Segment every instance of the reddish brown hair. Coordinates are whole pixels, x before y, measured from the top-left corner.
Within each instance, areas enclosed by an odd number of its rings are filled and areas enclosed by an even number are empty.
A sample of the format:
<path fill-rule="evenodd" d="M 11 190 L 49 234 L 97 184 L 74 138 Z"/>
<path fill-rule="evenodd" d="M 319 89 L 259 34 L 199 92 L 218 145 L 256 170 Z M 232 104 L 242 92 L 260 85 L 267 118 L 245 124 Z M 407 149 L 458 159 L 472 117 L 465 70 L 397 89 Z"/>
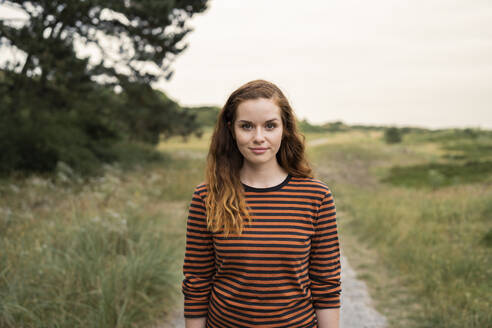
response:
<path fill-rule="evenodd" d="M 283 132 L 281 145 L 276 155 L 277 160 L 280 166 L 293 176 L 300 177 L 312 177 L 312 170 L 305 156 L 305 137 L 298 132 L 295 115 L 287 99 L 279 88 L 272 83 L 264 80 L 254 80 L 243 85 L 234 91 L 230 96 L 219 114 L 212 137 L 207 159 L 206 176 L 206 181 L 208 192 L 206 199 L 207 217 L 207 224 L 210 231 L 218 232 L 222 229 L 226 236 L 230 233 L 242 234 L 246 218 L 250 223 L 252 219 L 248 212 L 239 173 L 244 159 L 237 146 L 231 131 L 228 126 L 229 121 L 232 127 L 236 118 L 236 111 L 239 104 L 244 101 L 263 98 L 272 100 L 280 109 L 283 128 Z"/>

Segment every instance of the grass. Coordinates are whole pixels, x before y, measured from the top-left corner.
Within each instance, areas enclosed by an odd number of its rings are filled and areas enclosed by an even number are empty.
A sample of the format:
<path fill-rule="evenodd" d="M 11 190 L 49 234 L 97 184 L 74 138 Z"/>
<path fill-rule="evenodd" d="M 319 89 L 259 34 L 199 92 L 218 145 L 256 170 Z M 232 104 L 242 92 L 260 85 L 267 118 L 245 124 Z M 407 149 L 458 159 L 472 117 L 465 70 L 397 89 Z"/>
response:
<path fill-rule="evenodd" d="M 167 161 L 138 166 L 130 173 L 116 166 L 107 166 L 103 176 L 86 181 L 49 179 L 37 176 L 21 180 L 9 179 L 0 184 L 0 308 L 0 327 L 140 327 L 162 321 L 180 299 L 181 269 L 183 255 L 186 211 L 194 188 L 201 178 L 199 166 L 188 160 L 174 158 Z"/>
<path fill-rule="evenodd" d="M 490 308 L 492 291 L 489 280 L 491 269 L 490 249 L 479 242 L 487 235 L 487 227 L 491 224 L 480 214 L 492 197 L 492 193 L 476 186 L 449 189 L 446 193 L 434 195 L 408 190 L 392 190 L 384 187 L 371 193 L 352 192 L 351 215 L 356 219 L 347 228 L 364 239 L 365 243 L 377 249 L 380 256 L 386 259 L 386 265 L 389 270 L 398 272 L 407 278 L 407 284 L 418 296 L 423 308 L 419 326 L 438 327 L 489 327 L 492 319 L 487 309 Z"/>
<path fill-rule="evenodd" d="M 189 155 L 193 157 L 204 156 L 208 150 L 210 138 L 213 132 L 211 128 L 205 128 L 203 134 L 201 138 L 197 137 L 194 135 L 190 136 L 185 142 L 182 137 L 177 136 L 171 137 L 166 140 L 163 140 L 158 144 L 157 149 L 164 152 L 171 153 L 176 157 L 185 157 Z"/>
<path fill-rule="evenodd" d="M 337 209 L 337 214 L 339 221 L 340 239 L 342 247 L 342 253 L 347 256 L 350 264 L 357 273 L 357 278 L 363 280 L 369 288 L 373 303 L 381 314 L 385 315 L 389 322 L 391 327 L 412 327 L 418 319 L 415 314 L 419 313 L 422 310 L 416 295 L 412 294 L 405 285 L 404 279 L 398 272 L 387 270 L 383 257 L 379 255 L 375 247 L 368 245 L 362 236 L 357 236 L 349 229 L 355 219 L 349 214 Z"/>
<path fill-rule="evenodd" d="M 0 327 L 148 327 L 163 321 L 182 301 L 181 288 L 186 216 L 193 189 L 202 180 L 210 130 L 201 139 L 193 137 L 185 143 L 177 137 L 157 145 L 163 156 L 152 155 L 143 162 L 133 161 L 130 166 L 107 166 L 101 176 L 85 180 L 72 174 L 69 168 L 61 167 L 55 176 L 37 176 L 3 179 L 0 184 Z M 323 134 L 306 134 L 308 155 L 317 176 L 332 188 L 336 201 L 342 248 L 357 269 L 360 278 L 366 280 L 380 312 L 386 315 L 392 327 L 492 327 L 490 310 L 492 302 L 491 270 L 492 224 L 492 195 L 490 172 L 486 169 L 475 179 L 469 179 L 478 169 L 467 171 L 464 162 L 490 161 L 489 134 L 444 131 L 406 134 L 402 144 L 385 145 L 381 131 L 354 131 Z M 458 176 L 469 177 L 449 183 L 441 182 L 432 187 L 428 175 L 417 175 L 432 168 L 447 178 L 446 167 L 452 167 Z M 432 188 L 416 187 L 411 183 L 421 183 Z M 128 157 L 143 157 L 129 150 Z M 395 182 L 383 182 L 390 176 Z"/>
<path fill-rule="evenodd" d="M 368 248 L 376 254 L 373 262 L 359 261 L 370 268 L 362 269 L 361 278 L 366 279 L 376 298 L 379 310 L 388 316 L 393 327 L 400 327 L 403 321 L 406 327 L 492 327 L 492 316 L 489 310 L 492 304 L 492 286 L 489 279 L 492 273 L 492 259 L 490 255 L 492 189 L 490 185 L 490 170 L 481 171 L 477 179 L 464 179 L 452 185 L 441 184 L 436 188 L 414 189 L 411 183 L 422 182 L 422 178 L 391 175 L 400 183 L 394 184 L 383 183 L 382 177 L 390 175 L 395 165 L 401 165 L 411 158 L 412 170 L 418 165 L 429 167 L 434 159 L 426 140 L 424 149 L 419 149 L 419 143 L 408 142 L 398 145 L 386 146 L 378 139 L 363 143 L 357 142 L 319 146 L 312 155 L 318 163 L 324 163 L 317 167 L 318 175 L 333 188 L 339 214 L 342 248 L 345 238 L 349 241 L 349 259 L 361 252 L 351 245 L 355 242 L 359 248 Z M 470 177 L 476 173 L 463 166 L 456 165 L 454 169 L 457 175 Z M 398 284 L 406 290 L 408 295 L 398 301 L 390 299 L 400 294 Z M 396 285 L 394 279 L 400 281 Z"/>
<path fill-rule="evenodd" d="M 433 152 L 434 156 L 430 156 L 417 163 L 394 165 L 380 181 L 395 185 L 416 188 L 427 188 L 434 189 L 454 185 L 459 185 L 471 183 L 492 181 L 492 134 L 487 131 L 482 132 L 466 129 L 464 130 L 456 130 L 411 134 L 406 136 L 407 142 L 403 147 L 423 148 L 425 146 Z M 433 146 L 429 147 L 429 140 Z"/>
<path fill-rule="evenodd" d="M 471 161 L 463 164 L 453 163 L 432 163 L 402 167 L 396 166 L 391 169 L 388 176 L 381 181 L 388 182 L 394 185 L 398 185 L 419 188 L 439 188 L 444 186 L 455 185 L 466 183 L 480 182 L 487 178 L 492 172 L 492 161 L 483 161 L 477 162 Z"/>

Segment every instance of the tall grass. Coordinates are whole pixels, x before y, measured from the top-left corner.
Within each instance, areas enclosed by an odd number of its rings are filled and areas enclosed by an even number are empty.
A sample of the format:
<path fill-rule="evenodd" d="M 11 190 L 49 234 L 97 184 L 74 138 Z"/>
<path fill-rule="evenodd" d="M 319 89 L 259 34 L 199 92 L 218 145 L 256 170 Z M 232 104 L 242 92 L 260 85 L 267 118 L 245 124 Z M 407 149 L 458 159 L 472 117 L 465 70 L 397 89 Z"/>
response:
<path fill-rule="evenodd" d="M 0 327 L 142 327 L 164 319 L 167 313 L 171 312 L 180 296 L 181 270 L 184 246 L 186 210 L 194 187 L 202 177 L 199 164 L 184 159 L 175 159 L 143 166 L 129 173 L 109 165 L 104 176 L 87 181 L 58 181 L 34 176 L 26 180 L 9 180 L 0 185 L 1 198 L 0 203 Z"/>
<path fill-rule="evenodd" d="M 489 248 L 481 242 L 490 228 L 490 221 L 481 215 L 491 201 L 492 193 L 480 187 L 469 186 L 446 190 L 446 193 L 426 194 L 412 190 L 382 188 L 376 191 L 369 192 L 352 191 L 350 201 L 351 214 L 355 219 L 348 228 L 357 234 L 368 244 L 376 247 L 390 270 L 399 272 L 405 276 L 409 287 L 418 294 L 424 312 L 420 314 L 420 327 L 483 327 L 490 326 L 492 319 L 490 312 L 492 290 L 490 280 L 492 263 Z"/>
<path fill-rule="evenodd" d="M 211 131 L 206 131 L 203 139 L 192 138 L 185 144 L 176 138 L 160 144 L 158 148 L 167 155 L 162 158 L 148 157 L 149 164 L 133 163 L 131 173 L 116 166 L 107 166 L 102 177 L 83 180 L 62 169 L 55 177 L 34 176 L 27 179 L 5 179 L 0 182 L 0 327 L 148 327 L 164 320 L 181 301 L 182 264 L 187 210 L 194 186 L 202 181 L 206 152 Z M 488 149 L 489 137 L 477 136 L 474 140 L 481 140 L 479 149 L 469 140 L 462 141 L 454 133 L 443 132 L 427 137 L 423 135 L 406 135 L 403 143 L 389 146 L 383 143 L 381 131 L 322 134 L 307 134 L 308 154 L 318 176 L 334 190 L 340 222 L 342 248 L 345 235 L 357 236 L 363 246 L 376 249 L 384 266 L 369 268 L 376 273 L 381 270 L 396 273 L 422 306 L 412 316 L 414 327 L 491 327 L 492 286 L 489 279 L 492 275 L 492 192 L 490 175 L 472 183 L 463 178 L 453 185 L 440 184 L 430 189 L 415 189 L 406 184 L 388 184 L 382 182 L 394 166 L 425 166 L 432 162 L 477 159 L 477 154 Z"/>
<path fill-rule="evenodd" d="M 363 246 L 376 249 L 384 264 L 383 269 L 398 275 L 420 304 L 419 313 L 411 313 L 415 327 L 492 327 L 492 286 L 490 278 L 492 274 L 491 240 L 492 230 L 492 190 L 489 177 L 485 176 L 474 183 L 464 183 L 432 189 L 406 188 L 383 183 L 381 178 L 387 175 L 393 164 L 400 164 L 409 161 L 423 165 L 429 161 L 425 151 L 419 152 L 416 144 L 405 144 L 384 147 L 377 139 L 364 142 L 325 145 L 316 149 L 312 156 L 316 158 L 316 163 L 324 163 L 317 168 L 321 178 L 333 187 L 341 212 L 350 217 L 349 223 L 344 223 L 344 217 L 340 217 L 342 248 L 344 233 L 356 235 Z M 375 273 L 381 269 L 375 265 L 372 269 Z M 394 327 L 399 327 L 398 323 L 393 322 Z"/>

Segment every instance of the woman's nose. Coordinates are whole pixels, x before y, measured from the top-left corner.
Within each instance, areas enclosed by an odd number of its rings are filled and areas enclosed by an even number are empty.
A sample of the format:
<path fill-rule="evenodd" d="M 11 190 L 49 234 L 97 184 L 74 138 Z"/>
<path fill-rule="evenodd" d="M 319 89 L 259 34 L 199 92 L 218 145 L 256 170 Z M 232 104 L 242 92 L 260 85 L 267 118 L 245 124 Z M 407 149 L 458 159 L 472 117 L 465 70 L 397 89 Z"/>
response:
<path fill-rule="evenodd" d="M 257 128 L 255 132 L 255 140 L 258 141 L 263 141 L 264 139 L 264 133 L 262 129 L 261 128 Z"/>

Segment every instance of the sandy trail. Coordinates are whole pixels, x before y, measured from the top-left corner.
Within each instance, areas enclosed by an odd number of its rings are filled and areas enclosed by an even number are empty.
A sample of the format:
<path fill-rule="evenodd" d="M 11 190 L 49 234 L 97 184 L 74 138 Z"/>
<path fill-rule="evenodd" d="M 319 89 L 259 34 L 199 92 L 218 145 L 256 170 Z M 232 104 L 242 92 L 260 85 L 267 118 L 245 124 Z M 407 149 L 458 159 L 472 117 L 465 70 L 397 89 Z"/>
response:
<path fill-rule="evenodd" d="M 341 315 L 340 328 L 383 328 L 387 326 L 387 319 L 374 309 L 366 284 L 356 277 L 356 273 L 349 263 L 347 259 L 343 254 L 343 248 L 341 252 L 342 278 Z M 181 307 L 170 321 L 170 322 L 158 328 L 184 328 L 183 309 Z"/>
<path fill-rule="evenodd" d="M 356 277 L 356 273 L 349 263 L 347 259 L 343 254 L 343 249 L 341 249 L 342 280 L 341 307 L 341 317 L 340 328 L 382 328 L 387 326 L 387 322 L 386 318 L 374 309 L 366 284 Z"/>

